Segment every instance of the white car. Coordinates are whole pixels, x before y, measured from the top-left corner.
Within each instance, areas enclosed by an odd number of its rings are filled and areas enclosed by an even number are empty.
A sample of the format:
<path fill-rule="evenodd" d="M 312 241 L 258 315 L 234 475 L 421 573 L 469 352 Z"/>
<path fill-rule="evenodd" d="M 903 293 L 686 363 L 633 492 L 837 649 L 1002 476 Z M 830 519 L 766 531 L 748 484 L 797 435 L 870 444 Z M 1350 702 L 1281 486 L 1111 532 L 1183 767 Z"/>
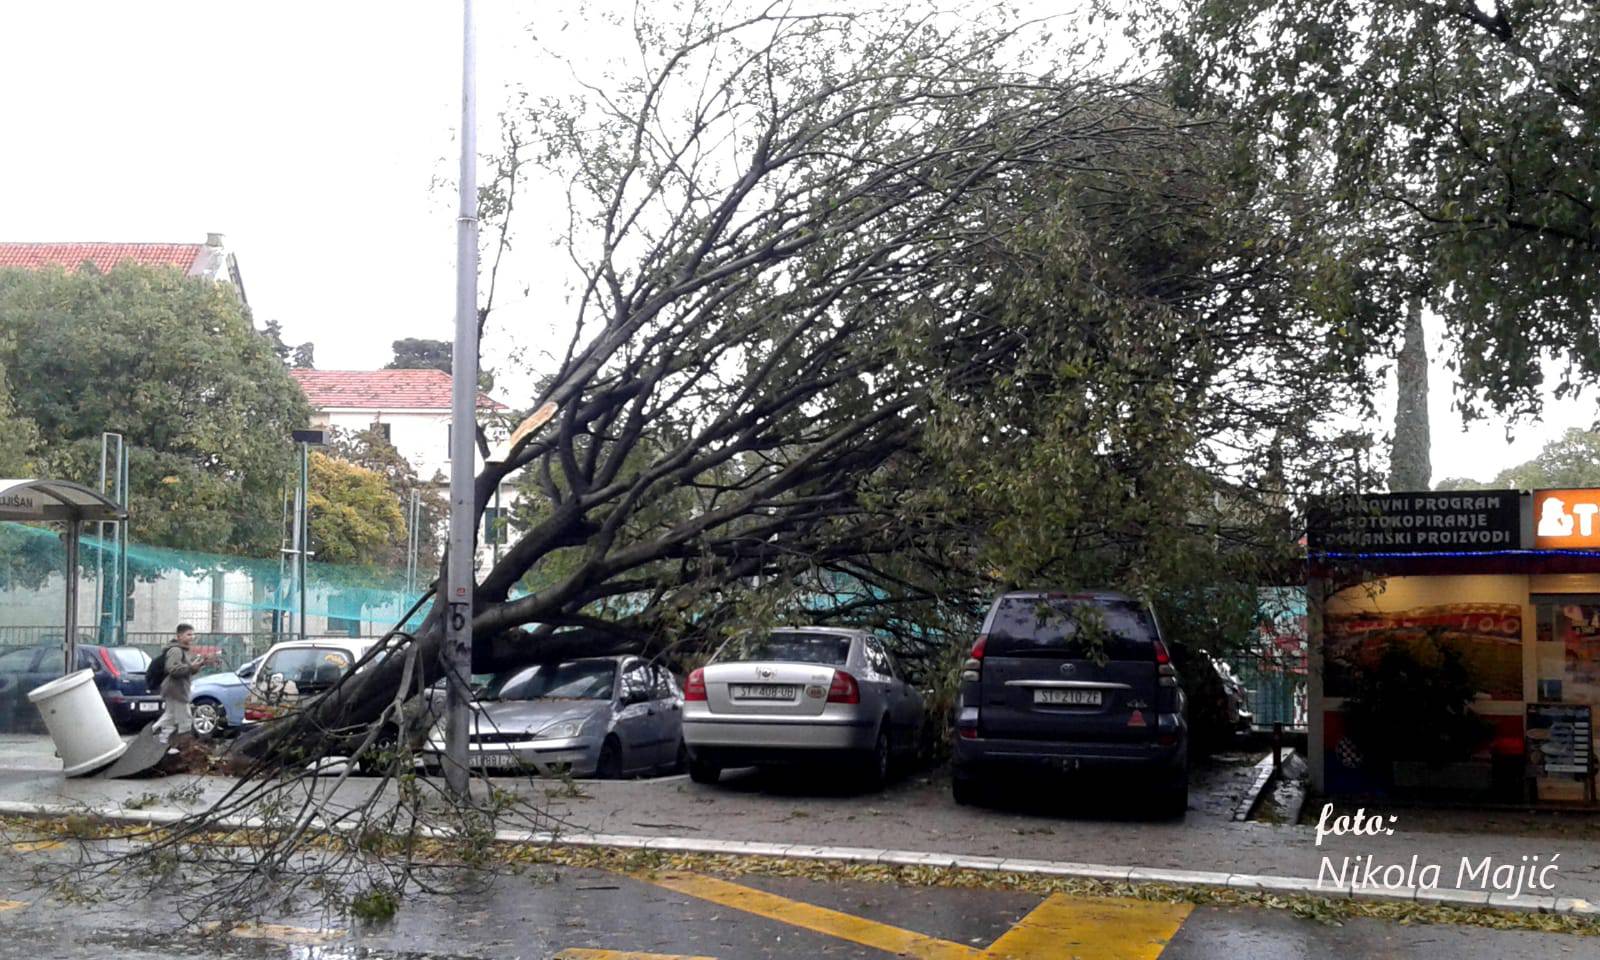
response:
<path fill-rule="evenodd" d="M 330 688 L 379 642 L 376 638 L 325 637 L 276 643 L 263 657 L 250 683 L 244 699 L 243 720 L 247 725 L 280 716 Z"/>

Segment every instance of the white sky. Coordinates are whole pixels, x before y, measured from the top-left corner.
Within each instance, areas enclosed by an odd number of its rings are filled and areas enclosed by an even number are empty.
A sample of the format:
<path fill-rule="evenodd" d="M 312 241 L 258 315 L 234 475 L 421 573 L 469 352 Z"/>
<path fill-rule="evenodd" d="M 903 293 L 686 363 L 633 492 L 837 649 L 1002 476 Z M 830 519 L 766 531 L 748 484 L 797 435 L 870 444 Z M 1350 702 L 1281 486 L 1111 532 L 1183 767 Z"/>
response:
<path fill-rule="evenodd" d="M 459 102 L 459 3 L 448 0 L 235 3 L 53 1 L 0 6 L 0 123 L 7 145 L 0 153 L 0 239 L 19 241 L 121 241 L 202 242 L 208 231 L 223 232 L 239 263 L 257 320 L 277 319 L 290 343 L 314 341 L 318 368 L 375 368 L 389 360 L 391 340 L 409 336 L 451 339 L 454 291 L 454 180 Z M 526 29 L 535 24 L 544 42 L 582 59 L 592 34 L 562 31 L 550 3 L 479 0 L 480 149 L 494 150 L 497 111 L 515 82 L 540 87 L 563 82 L 565 72 L 542 60 Z M 540 216 L 561 209 L 560 196 L 527 196 L 517 282 L 508 285 L 484 349 L 486 364 L 499 367 L 502 400 L 525 403 L 511 360 L 514 352 L 543 350 L 567 313 L 560 288 L 560 255 L 542 243 Z M 1432 396 L 1434 478 L 1462 475 L 1483 479 L 1530 456 L 1569 425 L 1590 425 L 1598 415 L 1594 398 L 1549 407 L 1543 422 L 1516 426 L 1509 444 L 1504 421 L 1484 421 L 1465 434 L 1451 408 L 1448 374 L 1438 366 Z"/>

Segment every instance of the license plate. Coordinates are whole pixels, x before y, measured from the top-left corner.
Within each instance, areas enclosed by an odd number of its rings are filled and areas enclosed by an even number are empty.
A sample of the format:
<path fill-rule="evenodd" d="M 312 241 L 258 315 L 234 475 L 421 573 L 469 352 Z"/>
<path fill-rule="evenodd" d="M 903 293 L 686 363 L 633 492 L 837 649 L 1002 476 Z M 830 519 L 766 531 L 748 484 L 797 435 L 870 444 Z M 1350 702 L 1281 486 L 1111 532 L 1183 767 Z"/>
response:
<path fill-rule="evenodd" d="M 1098 706 L 1102 705 L 1102 692 L 1099 690 L 1042 688 L 1034 690 L 1034 704 Z"/>
<path fill-rule="evenodd" d="M 732 685 L 731 690 L 732 697 L 736 699 L 771 700 L 792 700 L 798 687 L 790 685 L 764 684 L 753 685 Z"/>
<path fill-rule="evenodd" d="M 492 754 L 479 754 L 474 757 L 473 763 L 478 766 L 489 768 L 514 768 L 522 765 L 519 759 L 515 755 L 508 753 L 494 753 Z"/>
<path fill-rule="evenodd" d="M 155 712 L 160 709 L 161 704 L 152 702 L 138 702 L 136 706 L 137 711 L 146 713 Z"/>

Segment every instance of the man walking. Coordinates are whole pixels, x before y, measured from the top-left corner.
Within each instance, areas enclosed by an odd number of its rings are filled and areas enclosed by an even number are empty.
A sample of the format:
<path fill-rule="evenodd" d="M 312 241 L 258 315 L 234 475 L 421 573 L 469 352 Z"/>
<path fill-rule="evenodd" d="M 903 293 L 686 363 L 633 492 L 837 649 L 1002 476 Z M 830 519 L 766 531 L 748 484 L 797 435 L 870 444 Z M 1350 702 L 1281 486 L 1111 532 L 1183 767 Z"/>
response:
<path fill-rule="evenodd" d="M 193 638 L 193 627 L 188 624 L 181 624 L 176 628 L 174 642 L 163 651 L 164 674 L 159 690 L 164 702 L 164 711 L 154 724 L 154 730 L 160 743 L 167 744 L 173 734 L 188 734 L 192 732 L 192 721 L 190 709 L 190 697 L 193 677 L 201 668 L 217 660 L 214 656 L 203 657 L 193 656 L 189 653 Z"/>

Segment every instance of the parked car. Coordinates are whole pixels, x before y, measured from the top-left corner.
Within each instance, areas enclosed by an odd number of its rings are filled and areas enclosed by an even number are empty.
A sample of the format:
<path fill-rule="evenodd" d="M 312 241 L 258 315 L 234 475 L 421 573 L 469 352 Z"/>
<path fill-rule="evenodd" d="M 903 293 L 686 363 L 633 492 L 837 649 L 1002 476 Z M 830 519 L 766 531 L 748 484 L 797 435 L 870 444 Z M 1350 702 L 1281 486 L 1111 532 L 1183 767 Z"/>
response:
<path fill-rule="evenodd" d="M 617 778 L 631 774 L 677 769 L 684 761 L 682 729 L 683 696 L 672 674 L 661 665 L 633 655 L 540 663 L 497 673 L 481 688 L 473 705 L 469 744 L 470 764 L 487 771 L 525 770 L 546 775 L 563 772 L 578 777 Z M 424 748 L 424 763 L 434 770 L 442 766 L 445 746 L 445 720 L 438 719 Z"/>
<path fill-rule="evenodd" d="M 734 637 L 720 648 L 706 667 L 692 671 L 685 685 L 684 737 L 693 781 L 714 784 L 725 768 L 850 758 L 868 785 L 879 786 L 886 781 L 895 755 L 909 756 L 915 751 L 923 719 L 922 696 L 909 685 L 879 640 L 866 631 L 823 627 L 792 627 Z"/>
<path fill-rule="evenodd" d="M 118 730 L 125 733 L 135 731 L 158 716 L 162 708 L 161 700 L 145 685 L 145 672 L 151 659 L 143 650 L 129 646 L 107 646 L 80 643 L 76 647 L 77 669 L 93 670 L 94 680 Z M 43 730 L 42 721 L 27 697 L 29 691 L 61 676 L 63 672 L 62 649 L 58 644 L 9 649 L 0 654 L 0 721 L 10 730 Z"/>
<path fill-rule="evenodd" d="M 327 637 L 312 639 L 281 642 L 272 646 L 262 658 L 247 687 L 242 707 L 243 725 L 275 718 L 291 711 L 335 685 L 378 641 L 369 638 Z"/>
<path fill-rule="evenodd" d="M 1122 593 L 1011 592 L 995 599 L 961 673 L 952 761 L 953 795 L 959 804 L 979 799 L 992 776 L 1007 769 L 1074 771 L 1097 777 L 1136 775 L 1148 791 L 1145 795 L 1165 815 L 1180 816 L 1188 803 L 1187 724 L 1185 698 L 1155 618 L 1147 605 Z"/>
<path fill-rule="evenodd" d="M 200 736 L 222 735 L 243 723 L 245 698 L 257 668 L 266 657 L 262 656 L 254 659 L 235 670 L 227 670 L 198 677 L 193 682 L 191 690 L 191 708 L 194 730 Z"/>

